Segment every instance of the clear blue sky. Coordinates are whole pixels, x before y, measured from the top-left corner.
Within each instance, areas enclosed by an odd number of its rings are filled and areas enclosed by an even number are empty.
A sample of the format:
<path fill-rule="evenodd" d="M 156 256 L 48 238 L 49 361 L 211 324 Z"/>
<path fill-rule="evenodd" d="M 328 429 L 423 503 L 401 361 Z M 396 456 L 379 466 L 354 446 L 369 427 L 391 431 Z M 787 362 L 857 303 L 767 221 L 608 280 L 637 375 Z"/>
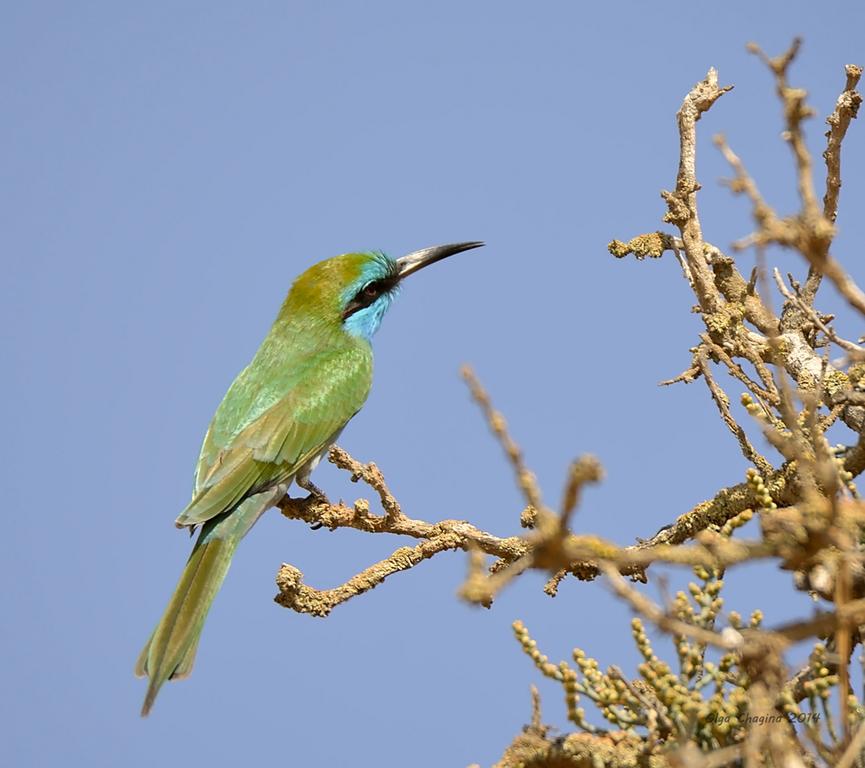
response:
<path fill-rule="evenodd" d="M 333 586 L 404 542 L 346 532 L 311 531 L 270 512 L 244 542 L 208 622 L 193 677 L 165 688 L 149 721 L 138 719 L 144 683 L 132 677 L 134 659 L 168 598 L 190 546 L 172 522 L 188 498 L 199 443 L 218 400 L 262 339 L 293 277 L 314 261 L 349 250 L 381 248 L 395 256 L 429 244 L 483 238 L 489 246 L 433 267 L 408 284 L 376 339 L 376 381 L 368 405 L 346 430 L 340 443 L 360 459 L 378 461 L 408 513 L 421 518 L 464 517 L 500 535 L 517 533 L 521 501 L 504 461 L 457 376 L 459 364 L 471 361 L 505 414 L 552 501 L 570 458 L 591 451 L 606 465 L 607 482 L 588 493 L 574 526 L 625 542 L 649 535 L 724 484 L 741 480 L 745 466 L 701 385 L 661 390 L 655 383 L 684 369 L 701 326 L 675 262 L 619 262 L 606 255 L 606 243 L 658 227 L 664 208 L 657 191 L 674 183 L 677 143 L 674 114 L 684 94 L 713 64 L 735 89 L 700 123 L 702 207 L 707 237 L 723 247 L 750 229 L 747 207 L 715 183 L 726 171 L 708 139 L 722 129 L 781 211 L 793 210 L 792 175 L 769 75 L 743 47 L 752 38 L 775 54 L 801 33 L 806 44 L 793 72 L 818 109 L 807 135 L 816 150 L 848 62 L 865 63 L 863 4 L 762 3 L 692 4 L 445 2 L 5 3 L 0 11 L 0 232 L 5 533 L 0 544 L 3 622 L 0 763 L 11 766 L 296 765 L 460 766 L 493 762 L 529 716 L 529 684 L 539 678 L 510 635 L 510 622 L 521 617 L 553 659 L 567 657 L 573 646 L 634 671 L 627 612 L 601 584 L 565 583 L 555 601 L 541 594 L 542 576 L 527 575 L 488 611 L 471 609 L 454 596 L 467 564 L 461 552 L 440 556 L 317 621 L 273 604 L 277 566 L 290 560 L 318 587 Z M 865 281 L 855 244 L 865 242 L 865 125 L 852 125 L 836 252 Z M 731 606 L 745 613 L 759 604 L 775 622 L 807 608 L 807 600 L 787 602 L 788 575 L 754 569 L 731 580 Z M 358 489 L 328 466 L 314 477 L 334 497 L 355 498 Z M 565 712 L 556 686 L 542 685 L 546 719 L 562 725 Z M 784 266 L 803 272 L 793 254 L 782 254 Z"/>

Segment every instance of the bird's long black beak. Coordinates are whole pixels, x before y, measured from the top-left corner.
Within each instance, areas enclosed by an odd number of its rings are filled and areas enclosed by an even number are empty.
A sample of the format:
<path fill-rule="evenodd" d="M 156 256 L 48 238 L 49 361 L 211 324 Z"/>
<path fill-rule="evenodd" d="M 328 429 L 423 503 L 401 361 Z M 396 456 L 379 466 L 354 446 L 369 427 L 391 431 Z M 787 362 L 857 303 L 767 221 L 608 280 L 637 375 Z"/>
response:
<path fill-rule="evenodd" d="M 396 260 L 399 281 L 403 279 L 409 275 L 429 265 L 455 254 L 483 246 L 484 242 L 476 241 L 435 246 L 422 249 L 411 253 Z"/>

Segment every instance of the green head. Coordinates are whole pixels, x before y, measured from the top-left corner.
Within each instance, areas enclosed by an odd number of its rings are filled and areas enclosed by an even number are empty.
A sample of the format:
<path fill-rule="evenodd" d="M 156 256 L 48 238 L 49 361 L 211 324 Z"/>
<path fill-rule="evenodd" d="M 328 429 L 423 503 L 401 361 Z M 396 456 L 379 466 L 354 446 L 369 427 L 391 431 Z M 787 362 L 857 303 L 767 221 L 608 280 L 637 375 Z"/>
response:
<path fill-rule="evenodd" d="M 395 296 L 403 279 L 426 266 L 454 254 L 482 246 L 482 242 L 467 242 L 432 247 L 413 252 L 395 260 L 378 251 L 343 254 L 315 264 L 298 277 L 292 287 L 281 314 L 290 317 L 306 316 L 335 327 L 340 326 L 349 334 L 370 340 Z"/>

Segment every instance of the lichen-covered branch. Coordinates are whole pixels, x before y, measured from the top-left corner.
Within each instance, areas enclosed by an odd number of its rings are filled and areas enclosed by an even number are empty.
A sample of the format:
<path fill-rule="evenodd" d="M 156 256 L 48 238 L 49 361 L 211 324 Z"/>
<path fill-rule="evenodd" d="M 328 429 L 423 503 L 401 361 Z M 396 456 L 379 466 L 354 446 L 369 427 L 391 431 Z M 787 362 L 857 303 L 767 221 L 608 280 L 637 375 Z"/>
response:
<path fill-rule="evenodd" d="M 302 574 L 296 567 L 284 563 L 277 575 L 279 593 L 275 599 L 281 605 L 316 616 L 325 616 L 337 605 L 373 588 L 395 573 L 406 570 L 443 551 L 458 549 L 469 550 L 474 549 L 509 562 L 517 561 L 527 550 L 526 542 L 518 536 L 502 538 L 486 532 L 465 521 L 448 519 L 431 523 L 406 516 L 388 487 L 381 472 L 375 464 L 358 462 L 337 445 L 329 451 L 329 460 L 338 467 L 350 472 L 353 482 L 362 481 L 377 493 L 384 511 L 382 515 L 371 513 L 368 500 L 359 499 L 350 507 L 341 503 L 333 505 L 322 502 L 313 496 L 304 499 L 284 498 L 278 505 L 284 516 L 328 529 L 351 528 L 369 533 L 384 533 L 426 540 L 414 547 L 400 547 L 389 557 L 368 567 L 338 587 L 327 590 L 318 590 L 303 583 Z"/>
<path fill-rule="evenodd" d="M 511 580 L 529 568 L 547 570 L 553 575 L 546 591 L 554 597 L 561 579 L 569 573 L 581 580 L 593 580 L 601 571 L 600 562 L 614 563 L 620 573 L 644 581 L 646 568 L 655 562 L 683 565 L 725 566 L 774 553 L 760 542 L 723 544 L 710 536 L 691 546 L 678 546 L 699 537 L 700 532 L 722 528 L 728 521 L 760 504 L 760 492 L 784 505 L 789 501 L 788 481 L 794 475 L 790 465 L 761 477 L 761 491 L 750 481 L 723 489 L 711 500 L 703 502 L 648 539 L 624 548 L 595 536 L 572 534 L 567 523 L 577 504 L 583 484 L 600 480 L 601 468 L 590 456 L 574 462 L 569 471 L 559 516 L 544 508 L 539 512 L 530 507 L 532 531 L 524 536 L 499 537 L 462 520 L 446 519 L 433 523 L 405 516 L 377 465 L 360 463 L 336 445 L 329 452 L 329 461 L 351 473 L 352 481 L 364 481 L 377 495 L 386 514 L 372 514 L 368 500 L 358 499 L 353 505 L 324 503 L 314 497 L 299 499 L 285 497 L 278 505 L 284 516 L 331 530 L 350 528 L 369 533 L 383 533 L 423 540 L 419 545 L 399 547 L 387 558 L 373 564 L 335 588 L 322 590 L 304 584 L 300 569 L 284 563 L 277 574 L 278 604 L 315 616 L 327 616 L 334 607 L 377 586 L 393 574 L 415 566 L 441 552 L 460 549 L 472 554 L 472 566 L 461 593 L 467 600 L 489 606 L 498 592 Z M 861 443 L 847 453 L 844 465 L 851 478 L 865 470 L 865 448 Z M 532 474 L 520 463 L 521 477 Z M 485 555 L 495 559 L 491 566 L 485 562 Z M 472 386 L 481 388 L 476 377 Z M 865 571 L 861 587 L 865 591 Z M 825 575 L 817 584 L 825 584 Z M 503 420 L 496 421 L 503 430 Z"/>
<path fill-rule="evenodd" d="M 826 136 L 828 140 L 826 149 L 823 154 L 827 169 L 826 190 L 823 200 L 823 212 L 825 217 L 834 223 L 837 217 L 839 196 L 841 187 L 841 147 L 851 120 L 856 118 L 862 101 L 862 96 L 856 90 L 863 71 L 862 66 L 849 65 L 845 67 L 846 80 L 845 87 L 837 99 L 835 108 L 826 121 L 829 126 Z"/>
<path fill-rule="evenodd" d="M 798 250 L 810 263 L 809 275 L 803 293 L 807 302 L 812 302 L 823 274 L 828 277 L 852 307 L 865 315 L 865 295 L 840 264 L 829 252 L 835 231 L 834 226 L 841 183 L 840 170 L 842 142 L 850 122 L 857 114 L 862 97 L 855 90 L 861 75 L 861 67 L 849 65 L 845 68 L 845 86 L 836 104 L 836 108 L 827 120 L 829 126 L 827 147 L 824 153 L 827 169 L 826 188 L 822 209 L 818 204 L 814 187 L 811 157 L 804 139 L 802 123 L 814 114 L 806 102 L 807 93 L 802 89 L 789 87 L 787 70 L 799 52 L 802 40 L 796 39 L 786 53 L 771 59 L 752 43 L 748 49 L 759 55 L 775 76 L 777 93 L 783 105 L 786 127 L 784 135 L 790 146 L 797 166 L 797 185 L 802 206 L 799 214 L 781 220 L 772 212 L 767 222 L 765 215 L 769 206 L 758 206 L 753 197 L 754 213 L 759 229 L 739 245 L 743 247 L 752 244 L 765 245 L 773 243 Z M 736 171 L 740 191 L 748 192 L 747 174 L 740 162 L 735 164 L 728 149 L 725 153 Z"/>
<path fill-rule="evenodd" d="M 299 612 L 321 617 L 327 616 L 335 606 L 374 588 L 392 574 L 408 569 L 440 552 L 460 548 L 462 543 L 458 534 L 449 531 L 413 547 L 401 547 L 387 558 L 365 569 L 338 587 L 327 590 L 319 590 L 303 584 L 301 571 L 290 564 L 283 564 L 276 577 L 279 593 L 275 599 L 279 604 Z"/>
<path fill-rule="evenodd" d="M 865 509 L 853 479 L 865 470 L 865 348 L 837 332 L 831 315 L 816 309 L 821 276 L 826 275 L 852 307 L 865 314 L 865 295 L 830 252 L 841 189 L 841 145 L 862 101 L 856 89 L 863 70 L 848 64 L 844 88 L 827 122 L 826 187 L 821 206 L 814 184 L 814 166 L 804 138 L 803 123 L 812 114 L 805 91 L 790 85 L 789 68 L 801 49 L 799 40 L 774 59 L 752 46 L 774 76 L 795 171 L 801 210 L 793 216 L 778 216 L 736 154 L 719 135 L 714 141 L 732 168 L 731 191 L 749 197 L 756 230 L 733 247 L 756 247 L 758 268 L 744 277 L 735 259 L 703 240 L 697 198 L 696 123 L 723 93 L 714 70 L 688 93 L 678 114 L 680 154 L 676 191 L 662 193 L 668 207 L 665 220 L 679 228 L 679 236 L 659 231 L 609 243 L 613 256 L 657 259 L 673 252 L 695 297 L 705 330 L 697 334 L 687 369 L 663 385 L 703 380 L 723 422 L 752 466 L 744 482 L 725 488 L 643 542 L 622 548 L 568 531 L 562 511 L 546 513 L 560 524 L 539 526 L 512 575 L 507 566 L 485 577 L 483 557 L 473 556 L 474 591 L 488 597 L 525 569 L 545 566 L 553 572 L 545 590 L 553 595 L 568 574 L 587 580 L 600 575 L 637 615 L 631 630 L 644 659 L 634 680 L 614 666 L 602 673 L 597 661 L 574 649 L 575 664 L 550 662 L 521 623 L 514 624 L 518 641 L 543 675 L 562 684 L 568 718 L 579 731 L 555 742 L 539 727 L 532 757 L 499 765 L 581 765 L 581 754 L 561 748 L 575 738 L 600 745 L 611 735 L 627 744 L 636 732 L 643 735 L 639 764 L 627 752 L 609 765 L 653 765 L 721 766 L 733 762 L 747 766 L 861 765 L 865 759 L 865 705 L 850 687 L 849 664 L 865 630 Z M 721 629 L 723 571 L 756 558 L 770 558 L 792 575 L 790 584 L 825 602 L 817 613 L 766 629 L 758 612 L 746 627 L 734 611 Z M 650 563 L 689 564 L 700 581 L 665 606 L 657 604 L 626 579 L 644 580 Z M 804 285 L 775 269 L 770 284 L 764 250 L 772 243 L 800 252 L 809 271 Z M 648 620 L 674 640 L 679 661 L 678 673 L 655 655 L 641 622 Z M 816 639 L 808 664 L 793 675 L 786 667 L 785 653 L 794 643 Z M 606 733 L 588 720 L 579 698 L 589 699 L 616 730 Z M 853 431 L 848 445 L 830 445 L 826 433 L 838 421 Z M 733 533 L 753 516 L 759 520 L 759 536 L 748 540 Z M 725 387 L 732 383 L 746 390 L 738 397 L 745 414 L 735 411 Z M 751 432 L 763 435 L 775 454 L 759 452 Z M 846 357 L 830 362 L 830 346 L 838 347 Z M 771 308 L 775 287 L 782 299 L 779 312 Z"/>
<path fill-rule="evenodd" d="M 705 79 L 696 84 L 686 96 L 677 114 L 680 143 L 680 158 L 675 191 L 663 191 L 662 195 L 669 208 L 664 220 L 676 225 L 681 233 L 685 256 L 697 298 L 704 312 L 713 313 L 717 311 L 721 303 L 705 257 L 703 239 L 697 206 L 697 192 L 699 188 L 696 173 L 696 123 L 723 94 L 731 90 L 733 86 L 719 87 L 717 70 L 711 67 Z"/>

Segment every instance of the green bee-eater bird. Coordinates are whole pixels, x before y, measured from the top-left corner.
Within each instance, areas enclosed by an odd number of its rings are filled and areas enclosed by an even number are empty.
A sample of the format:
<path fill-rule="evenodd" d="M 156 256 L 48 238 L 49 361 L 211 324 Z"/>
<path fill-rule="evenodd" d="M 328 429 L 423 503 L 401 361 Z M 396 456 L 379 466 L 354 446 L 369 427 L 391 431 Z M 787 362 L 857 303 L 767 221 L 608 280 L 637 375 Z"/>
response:
<path fill-rule="evenodd" d="M 138 659 L 135 674 L 150 678 L 141 714 L 147 716 L 164 681 L 189 675 L 205 618 L 224 579 L 237 545 L 263 512 L 284 496 L 292 482 L 315 495 L 324 495 L 310 480 L 310 473 L 350 419 L 360 410 L 370 390 L 372 371 L 371 340 L 403 279 L 417 270 L 456 253 L 482 246 L 477 241 L 425 248 L 395 260 L 380 252 L 348 253 L 317 263 L 297 278 L 252 362 L 239 374 L 220 403 L 206 433 L 195 472 L 192 499 L 176 520 L 177 527 L 202 528 L 169 604 Z"/>

